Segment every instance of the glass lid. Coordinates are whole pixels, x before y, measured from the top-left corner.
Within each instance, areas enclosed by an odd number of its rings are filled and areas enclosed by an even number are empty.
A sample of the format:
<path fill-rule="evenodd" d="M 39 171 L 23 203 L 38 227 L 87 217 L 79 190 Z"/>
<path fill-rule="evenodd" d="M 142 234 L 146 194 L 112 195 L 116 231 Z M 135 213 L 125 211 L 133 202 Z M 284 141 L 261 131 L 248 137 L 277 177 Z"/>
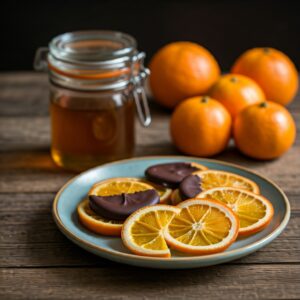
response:
<path fill-rule="evenodd" d="M 149 71 L 144 66 L 144 61 L 145 53 L 137 51 L 137 44 L 135 39 L 131 36 L 122 32 L 99 30 L 90 30 L 65 33 L 55 37 L 49 42 L 49 48 L 39 48 L 36 54 L 34 65 L 36 70 L 48 70 L 50 81 L 58 85 L 74 89 L 83 90 L 99 90 L 120 89 L 125 87 L 129 84 L 140 85 L 148 75 Z"/>
<path fill-rule="evenodd" d="M 121 63 L 130 60 L 136 51 L 136 42 L 134 38 L 127 34 L 114 31 L 93 30 L 89 31 L 80 31 L 62 34 L 52 39 L 49 45 L 50 54 L 53 58 L 63 62 L 70 63 L 99 66 L 114 63 Z"/>

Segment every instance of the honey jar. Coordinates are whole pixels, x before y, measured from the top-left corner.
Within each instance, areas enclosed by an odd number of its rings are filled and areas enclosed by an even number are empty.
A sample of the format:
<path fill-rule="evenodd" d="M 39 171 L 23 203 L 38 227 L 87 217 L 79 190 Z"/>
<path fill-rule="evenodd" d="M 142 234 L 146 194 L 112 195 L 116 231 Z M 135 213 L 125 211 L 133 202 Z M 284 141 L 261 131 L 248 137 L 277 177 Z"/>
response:
<path fill-rule="evenodd" d="M 34 65 L 36 70 L 47 70 L 49 75 L 50 91 L 51 145 L 51 155 L 56 164 L 67 169 L 79 171 L 107 162 L 129 157 L 134 154 L 135 135 L 135 110 L 143 126 L 149 126 L 151 118 L 144 88 L 144 82 L 150 71 L 144 67 L 144 61 L 145 53 L 137 51 L 137 45 L 135 39 L 127 34 L 111 31 L 82 31 L 62 34 L 52 39 L 48 48 L 39 48 L 37 52 Z"/>

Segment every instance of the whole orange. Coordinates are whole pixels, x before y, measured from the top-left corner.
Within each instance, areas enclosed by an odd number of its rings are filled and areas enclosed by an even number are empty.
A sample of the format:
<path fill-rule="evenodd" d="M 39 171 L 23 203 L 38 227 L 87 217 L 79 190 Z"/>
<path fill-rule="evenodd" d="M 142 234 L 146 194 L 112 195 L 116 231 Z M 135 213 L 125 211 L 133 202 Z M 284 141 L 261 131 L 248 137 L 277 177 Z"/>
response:
<path fill-rule="evenodd" d="M 189 97 L 204 94 L 209 90 L 219 77 L 220 73 L 220 69 L 218 63 L 209 51 L 203 47 L 197 44 L 189 42 L 175 42 L 162 47 L 151 59 L 149 67 L 151 72 L 150 77 L 150 86 L 154 97 L 158 103 L 168 108 L 173 108 L 181 101 Z"/>
<path fill-rule="evenodd" d="M 298 73 L 296 68 L 292 61 L 285 54 L 278 50 L 271 48 L 253 48 L 255 49 L 248 50 L 237 59 L 232 68 L 232 73 L 243 74 L 253 79 L 260 85 L 264 92 L 266 97 L 269 101 L 273 101 L 283 105 L 286 105 L 292 101 L 298 89 Z"/>
<path fill-rule="evenodd" d="M 237 147 L 244 154 L 257 159 L 273 159 L 278 157 L 288 150 L 292 145 L 295 139 L 296 133 L 296 127 L 293 119 L 290 113 L 282 106 L 273 102 L 264 102 L 252 105 L 243 110 L 235 119 L 233 129 L 234 139 Z"/>
<path fill-rule="evenodd" d="M 263 91 L 256 82 L 246 76 L 234 74 L 228 74 L 221 77 L 216 83 L 211 90 L 209 94 L 211 97 L 221 102 L 227 109 L 230 113 L 233 118 L 242 110 L 246 107 L 252 104 L 259 103 L 265 100 L 265 96 Z"/>
<path fill-rule="evenodd" d="M 229 141 L 231 133 L 231 116 L 221 103 L 207 96 L 200 96 L 187 99 L 178 105 L 172 115 L 170 125 L 171 136 L 174 143 L 179 150 L 187 154 L 198 156 L 211 156 L 216 154 L 225 149 Z"/>

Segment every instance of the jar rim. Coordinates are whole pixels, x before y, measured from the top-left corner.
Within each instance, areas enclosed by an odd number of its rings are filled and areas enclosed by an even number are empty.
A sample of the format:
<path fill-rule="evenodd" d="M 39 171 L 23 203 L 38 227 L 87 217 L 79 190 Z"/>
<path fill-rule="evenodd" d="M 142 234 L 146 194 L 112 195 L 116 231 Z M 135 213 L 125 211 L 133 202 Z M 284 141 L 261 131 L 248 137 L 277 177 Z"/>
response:
<path fill-rule="evenodd" d="M 84 31 L 80 31 L 68 32 L 57 36 L 52 39 L 49 44 L 49 55 L 52 59 L 71 64 L 75 64 L 84 68 L 91 67 L 102 67 L 106 68 L 110 66 L 114 66 L 117 64 L 128 62 L 135 54 L 137 45 L 136 40 L 128 34 L 116 31 L 100 30 L 88 30 Z"/>
<path fill-rule="evenodd" d="M 50 80 L 61 86 L 79 90 L 101 90 L 120 89 L 125 87 L 129 84 L 140 85 L 149 74 L 149 70 L 144 67 L 144 61 L 145 53 L 138 52 L 136 40 L 128 34 L 116 31 L 98 30 L 89 30 L 85 31 L 78 31 L 65 33 L 57 36 L 52 39 L 49 44 L 49 48 L 39 48 L 36 54 L 34 66 L 38 70 L 48 70 Z"/>

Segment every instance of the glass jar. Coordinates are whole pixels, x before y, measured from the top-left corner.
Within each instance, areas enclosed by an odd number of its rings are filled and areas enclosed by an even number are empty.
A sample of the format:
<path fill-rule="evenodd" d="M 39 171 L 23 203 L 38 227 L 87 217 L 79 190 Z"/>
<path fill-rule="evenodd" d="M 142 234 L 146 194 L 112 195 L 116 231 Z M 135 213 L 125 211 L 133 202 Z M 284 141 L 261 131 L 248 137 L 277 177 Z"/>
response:
<path fill-rule="evenodd" d="M 51 155 L 56 164 L 67 169 L 76 170 L 83 170 L 107 162 L 129 157 L 133 155 L 134 149 L 134 134 L 135 106 L 142 125 L 149 126 L 151 119 L 148 104 L 144 89 L 144 82 L 149 73 L 148 69 L 144 68 L 144 53 L 138 52 L 135 39 L 129 35 L 120 32 L 106 31 L 82 31 L 62 34 L 52 39 L 48 48 L 39 48 L 37 52 L 34 65 L 36 70 L 48 70 L 50 85 L 50 109 L 52 142 L 51 143 Z"/>

